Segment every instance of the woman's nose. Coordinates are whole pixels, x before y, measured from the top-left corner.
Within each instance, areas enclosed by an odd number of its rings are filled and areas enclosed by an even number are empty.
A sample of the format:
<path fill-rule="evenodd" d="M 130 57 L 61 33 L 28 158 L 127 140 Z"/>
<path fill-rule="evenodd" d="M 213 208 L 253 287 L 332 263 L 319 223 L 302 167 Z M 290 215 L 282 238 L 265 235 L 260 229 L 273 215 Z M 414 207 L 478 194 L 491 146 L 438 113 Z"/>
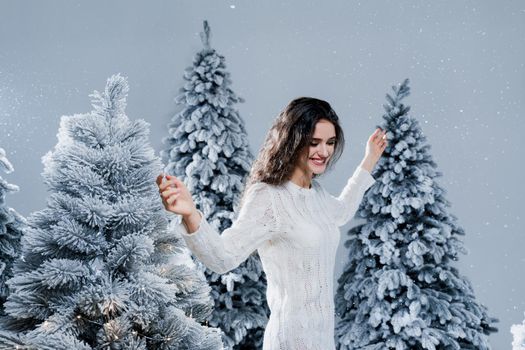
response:
<path fill-rule="evenodd" d="M 319 154 L 324 157 L 327 157 L 329 154 L 327 145 L 321 144 L 320 147 Z"/>

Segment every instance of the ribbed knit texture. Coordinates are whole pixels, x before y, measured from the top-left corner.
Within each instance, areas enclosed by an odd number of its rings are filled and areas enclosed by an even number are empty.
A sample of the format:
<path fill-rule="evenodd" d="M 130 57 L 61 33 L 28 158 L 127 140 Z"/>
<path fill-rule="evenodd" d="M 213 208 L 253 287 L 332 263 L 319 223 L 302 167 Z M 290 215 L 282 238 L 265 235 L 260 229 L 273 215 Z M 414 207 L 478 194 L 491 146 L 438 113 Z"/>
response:
<path fill-rule="evenodd" d="M 225 273 L 235 268 L 257 249 L 267 277 L 267 299 L 271 314 L 265 330 L 263 350 L 326 350 L 335 349 L 334 338 L 334 303 L 333 282 L 336 251 L 340 240 L 340 227 L 347 223 L 358 209 L 365 192 L 376 181 L 368 171 L 358 166 L 338 197 L 332 196 L 314 179 L 310 189 L 303 188 L 289 181 L 279 187 L 259 182 L 251 185 L 238 216 L 231 226 L 220 234 L 203 218 L 196 232 L 189 234 L 182 222 L 171 227 L 178 228 L 188 247 L 208 268 L 219 273 Z"/>

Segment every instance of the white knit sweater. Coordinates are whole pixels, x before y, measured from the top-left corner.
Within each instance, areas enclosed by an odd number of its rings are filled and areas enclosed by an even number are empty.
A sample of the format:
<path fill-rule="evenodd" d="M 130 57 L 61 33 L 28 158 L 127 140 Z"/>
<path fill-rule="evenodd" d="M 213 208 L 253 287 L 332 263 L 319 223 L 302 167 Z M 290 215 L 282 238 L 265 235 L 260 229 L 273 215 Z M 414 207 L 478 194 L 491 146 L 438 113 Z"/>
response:
<path fill-rule="evenodd" d="M 359 206 L 365 192 L 376 181 L 368 171 L 358 166 L 339 196 L 335 197 L 325 191 L 317 181 L 313 180 L 311 189 L 305 189 L 289 181 L 279 187 L 263 183 L 255 183 L 248 190 L 238 216 L 231 226 L 220 234 L 203 218 L 197 231 L 189 235 L 183 223 L 176 225 L 193 254 L 210 269 L 219 273 L 225 273 L 238 266 L 253 252 L 257 249 L 267 278 L 267 300 L 271 313 L 270 318 L 265 330 L 263 350 L 335 350 L 334 335 L 334 301 L 333 282 L 336 251 L 340 240 L 340 227 L 353 217 Z"/>

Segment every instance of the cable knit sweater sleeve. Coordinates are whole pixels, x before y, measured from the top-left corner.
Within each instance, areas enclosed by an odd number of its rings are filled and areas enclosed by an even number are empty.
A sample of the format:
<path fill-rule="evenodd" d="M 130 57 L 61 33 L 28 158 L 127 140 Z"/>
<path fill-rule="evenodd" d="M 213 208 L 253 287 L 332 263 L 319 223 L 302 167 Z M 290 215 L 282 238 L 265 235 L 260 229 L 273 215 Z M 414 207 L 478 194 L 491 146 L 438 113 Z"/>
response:
<path fill-rule="evenodd" d="M 226 273 L 240 265 L 254 251 L 265 242 L 272 238 L 276 231 L 276 219 L 272 194 L 268 184 L 262 183 L 254 183 L 248 189 L 238 216 L 230 228 L 224 230 L 221 234 L 210 225 L 201 212 L 201 222 L 197 231 L 189 234 L 182 221 L 178 226 L 182 236 L 188 247 L 198 259 L 210 269 L 220 274 Z"/>
<path fill-rule="evenodd" d="M 360 205 L 365 192 L 369 188 L 374 184 L 376 180 L 373 177 L 368 171 L 360 166 L 358 166 L 351 177 L 348 179 L 347 183 L 338 197 L 335 197 L 327 193 L 329 197 L 329 206 L 335 222 L 337 226 L 342 226 L 352 219 Z"/>

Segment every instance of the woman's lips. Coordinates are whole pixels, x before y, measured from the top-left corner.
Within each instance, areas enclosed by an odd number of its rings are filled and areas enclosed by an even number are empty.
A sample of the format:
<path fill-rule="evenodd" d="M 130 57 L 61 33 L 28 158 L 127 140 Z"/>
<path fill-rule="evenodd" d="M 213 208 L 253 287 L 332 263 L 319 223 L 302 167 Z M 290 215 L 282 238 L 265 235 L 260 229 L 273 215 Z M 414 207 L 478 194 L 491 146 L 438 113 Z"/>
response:
<path fill-rule="evenodd" d="M 310 158 L 311 161 L 316 165 L 321 166 L 325 164 L 326 160 L 327 159 L 314 158 Z"/>

